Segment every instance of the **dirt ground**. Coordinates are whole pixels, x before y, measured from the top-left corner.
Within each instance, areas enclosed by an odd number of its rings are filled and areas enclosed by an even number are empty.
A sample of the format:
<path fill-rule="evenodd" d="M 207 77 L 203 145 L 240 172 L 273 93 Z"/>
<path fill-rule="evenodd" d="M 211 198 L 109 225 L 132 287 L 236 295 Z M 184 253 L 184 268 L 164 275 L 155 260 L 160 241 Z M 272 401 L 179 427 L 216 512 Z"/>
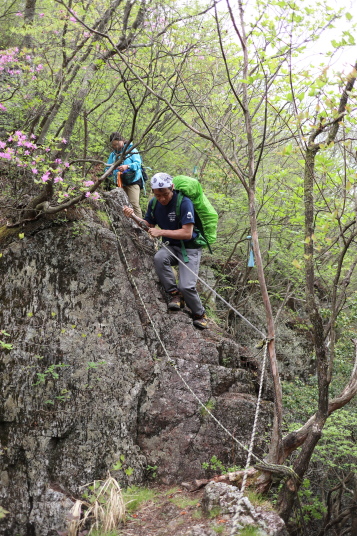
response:
<path fill-rule="evenodd" d="M 119 536 L 186 536 L 194 528 L 197 535 L 202 534 L 213 535 L 217 534 L 224 536 L 229 534 L 228 522 L 230 517 L 220 515 L 219 512 L 211 512 L 210 517 L 205 516 L 202 511 L 201 504 L 203 493 L 203 489 L 193 492 L 189 492 L 181 487 L 154 487 L 151 491 L 155 492 L 155 496 L 151 499 L 143 503 L 136 509 L 132 512 L 128 513 L 127 521 L 123 527 L 119 532 Z"/>

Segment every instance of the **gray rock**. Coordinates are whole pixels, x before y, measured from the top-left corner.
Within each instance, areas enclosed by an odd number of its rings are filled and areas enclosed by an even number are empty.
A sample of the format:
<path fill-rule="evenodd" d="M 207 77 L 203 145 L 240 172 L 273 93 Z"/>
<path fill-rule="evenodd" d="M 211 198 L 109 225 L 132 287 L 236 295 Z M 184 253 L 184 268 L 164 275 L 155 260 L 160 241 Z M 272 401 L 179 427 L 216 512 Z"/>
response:
<path fill-rule="evenodd" d="M 0 525 L 0 535 L 49 536 L 64 525 L 59 521 L 63 498 L 49 492 L 50 484 L 72 497 L 80 497 L 83 484 L 105 477 L 122 455 L 122 467 L 112 471 L 122 486 L 145 482 L 147 466 L 156 466 L 158 482 L 174 483 L 206 476 L 201 465 L 215 455 L 226 465 L 245 464 L 246 454 L 201 408 L 168 361 L 162 345 L 177 364 L 177 370 L 205 404 L 209 401 L 215 415 L 244 445 L 248 445 L 252 428 L 256 400 L 253 387 L 254 373 L 239 367 L 239 348 L 232 340 L 224 339 L 214 325 L 204 332 L 197 331 L 186 312 L 167 314 L 166 304 L 151 260 L 155 250 L 152 240 L 122 215 L 122 204 L 126 201 L 124 192 L 117 189 L 104 196 L 121 245 L 121 252 L 114 231 L 92 210 L 81 210 L 79 222 L 47 221 L 36 222 L 23 229 L 25 236 L 21 241 L 17 233 L 7 234 L 1 243 L 0 276 L 0 327 L 10 335 L 1 337 L 14 348 L 0 351 L 1 384 L 0 389 L 0 471 L 1 477 L 0 504 L 11 512 Z M 271 421 L 272 404 L 264 400 L 257 436 L 257 453 L 261 452 L 264 433 Z M 229 369 L 225 370 L 222 360 L 230 358 Z M 150 322 L 147 312 L 155 324 L 156 333 Z M 47 507 L 54 513 L 47 515 Z"/>
<path fill-rule="evenodd" d="M 259 536 L 288 536 L 284 521 L 274 512 L 266 510 L 261 507 L 254 507 L 245 495 L 241 499 L 241 494 L 238 488 L 224 483 L 217 483 L 211 482 L 206 486 L 202 502 L 202 509 L 207 516 L 211 510 L 219 509 L 221 515 L 227 514 L 232 517 L 231 526 L 232 524 L 232 536 L 239 533 L 238 531 L 249 525 L 256 527 L 259 531 Z M 234 527 L 237 532 L 233 531 Z"/>
<path fill-rule="evenodd" d="M 181 534 L 183 535 L 180 536 L 215 536 L 218 534 L 217 533 L 209 528 L 202 525 L 196 525 L 187 531 Z"/>

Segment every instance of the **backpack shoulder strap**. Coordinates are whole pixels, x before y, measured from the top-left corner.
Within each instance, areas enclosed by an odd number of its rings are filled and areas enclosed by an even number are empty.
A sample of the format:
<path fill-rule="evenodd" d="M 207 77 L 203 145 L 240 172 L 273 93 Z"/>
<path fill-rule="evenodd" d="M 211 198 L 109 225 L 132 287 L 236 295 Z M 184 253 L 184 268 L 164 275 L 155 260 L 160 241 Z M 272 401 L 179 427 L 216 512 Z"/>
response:
<path fill-rule="evenodd" d="M 150 214 L 153 219 L 154 219 L 154 214 L 157 203 L 157 198 L 154 197 L 151 204 L 151 210 Z"/>
<path fill-rule="evenodd" d="M 180 214 L 181 206 L 184 195 L 180 190 L 177 191 L 176 208 L 176 217 L 178 218 L 179 222 L 180 226 L 181 224 L 181 212 Z"/>

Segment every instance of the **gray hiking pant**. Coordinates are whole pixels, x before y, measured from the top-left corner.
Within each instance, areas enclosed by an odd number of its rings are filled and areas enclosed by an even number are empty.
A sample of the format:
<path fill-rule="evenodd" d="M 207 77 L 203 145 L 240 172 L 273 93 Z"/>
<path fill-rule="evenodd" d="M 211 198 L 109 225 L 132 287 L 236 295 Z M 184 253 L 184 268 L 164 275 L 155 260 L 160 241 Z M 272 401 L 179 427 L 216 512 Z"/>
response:
<path fill-rule="evenodd" d="M 183 262 L 182 252 L 180 246 L 167 246 L 167 249 L 163 247 L 155 254 L 154 258 L 155 268 L 161 283 L 167 293 L 172 292 L 176 290 L 180 290 L 188 307 L 189 307 L 194 315 L 201 315 L 205 312 L 199 296 L 196 289 L 196 285 L 201 256 L 201 249 L 188 249 L 186 250 L 189 261 L 188 263 L 179 263 L 172 253 Z M 171 266 L 176 266 L 179 265 L 179 282 L 177 286 Z M 189 271 L 186 267 L 190 268 Z"/>

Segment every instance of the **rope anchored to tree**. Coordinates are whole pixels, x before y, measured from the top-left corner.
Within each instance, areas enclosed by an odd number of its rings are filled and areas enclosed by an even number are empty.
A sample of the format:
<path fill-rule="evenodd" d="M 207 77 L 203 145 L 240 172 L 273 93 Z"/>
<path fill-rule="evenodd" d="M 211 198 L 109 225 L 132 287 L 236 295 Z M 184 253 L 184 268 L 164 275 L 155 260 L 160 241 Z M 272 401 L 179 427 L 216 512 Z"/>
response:
<path fill-rule="evenodd" d="M 172 366 L 186 388 L 198 403 L 205 411 L 216 423 L 237 445 L 248 453 L 246 465 L 244 470 L 242 484 L 240 492 L 242 498 L 246 484 L 249 466 L 253 457 L 256 462 L 255 467 L 260 470 L 277 474 L 298 480 L 296 473 L 290 468 L 282 465 L 272 464 L 266 462 L 253 453 L 253 450 L 261 402 L 263 385 L 266 367 L 268 344 L 271 341 L 264 336 L 264 354 L 259 385 L 259 391 L 251 437 L 248 448 L 241 442 L 217 419 L 206 405 L 193 390 L 181 373 L 175 360 L 170 356 L 164 343 L 149 312 L 132 275 L 132 271 L 130 267 L 118 234 L 106 205 L 105 209 L 117 240 L 119 251 L 125 265 L 129 279 L 136 292 L 159 342 L 167 359 L 167 363 Z M 226 303 L 235 312 L 258 332 L 262 334 L 260 330 L 254 326 L 237 311 L 206 283 L 200 278 L 198 279 L 204 284 Z M 140 220 L 136 221 L 143 230 L 147 230 L 148 227 Z M 234 520 L 232 530 L 235 525 Z M 182 261 L 176 257 L 179 262 Z M 162 247 L 166 247 L 164 243 Z"/>

